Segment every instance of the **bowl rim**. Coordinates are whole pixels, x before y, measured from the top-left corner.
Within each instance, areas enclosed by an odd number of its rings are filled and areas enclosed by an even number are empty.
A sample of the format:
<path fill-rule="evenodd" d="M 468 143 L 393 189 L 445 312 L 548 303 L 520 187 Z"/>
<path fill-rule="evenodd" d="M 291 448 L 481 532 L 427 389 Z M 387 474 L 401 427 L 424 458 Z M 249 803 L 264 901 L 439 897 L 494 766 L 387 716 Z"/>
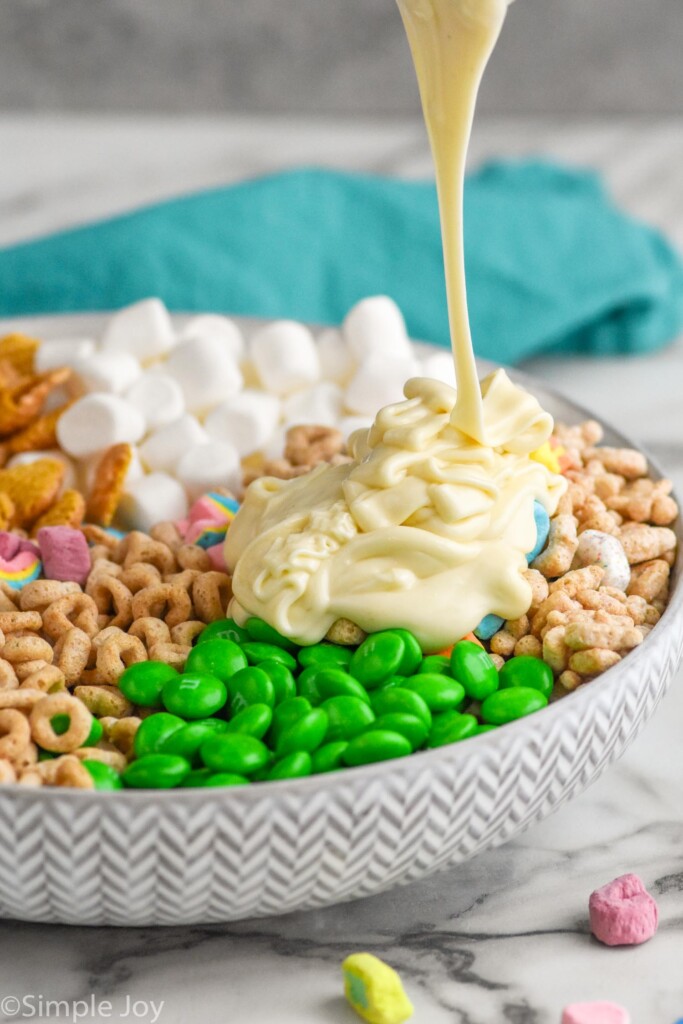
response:
<path fill-rule="evenodd" d="M 388 775 L 418 774 L 437 763 L 461 761 L 474 753 L 507 745 L 512 746 L 519 735 L 526 731 L 532 733 L 549 730 L 555 720 L 570 709 L 584 713 L 597 692 L 604 694 L 608 688 L 617 689 L 624 663 L 633 668 L 649 656 L 654 637 L 660 637 L 683 611 L 683 514 L 672 525 L 678 540 L 677 558 L 673 568 L 674 583 L 667 606 L 659 620 L 641 644 L 616 665 L 602 673 L 598 678 L 557 700 L 532 715 L 515 720 L 491 732 L 468 738 L 467 742 L 460 742 L 414 753 L 408 756 L 300 778 L 266 781 L 253 785 L 226 787 L 198 787 L 159 789 L 128 789 L 105 791 L 60 787 L 22 787 L 14 783 L 0 784 L 0 798 L 46 801 L 81 800 L 123 801 L 127 804 L 155 802 L 160 799 L 164 804 L 212 799 L 216 802 L 230 801 L 240 805 L 257 803 L 263 800 L 304 796 L 312 791 L 330 791 L 344 785 L 344 780 L 360 784 L 382 779 Z M 514 381 L 531 391 L 540 390 L 561 404 L 568 405 L 581 419 L 595 419 L 624 446 L 635 448 L 647 457 L 649 470 L 660 478 L 666 474 L 646 447 L 633 441 L 609 422 L 541 379 L 516 368 L 478 358 L 479 367 L 488 372 L 502 365 Z M 60 319 L 89 322 L 105 319 L 107 312 L 77 313 L 0 321 L 0 333 L 12 325 L 14 329 L 51 324 Z M 413 344 L 434 351 L 446 351 L 445 347 L 413 339 Z M 233 317 L 237 322 L 253 327 L 264 321 L 253 318 Z M 193 314 L 173 313 L 173 318 L 184 319 Z M 681 503 L 675 490 L 671 492 L 681 508 Z"/>

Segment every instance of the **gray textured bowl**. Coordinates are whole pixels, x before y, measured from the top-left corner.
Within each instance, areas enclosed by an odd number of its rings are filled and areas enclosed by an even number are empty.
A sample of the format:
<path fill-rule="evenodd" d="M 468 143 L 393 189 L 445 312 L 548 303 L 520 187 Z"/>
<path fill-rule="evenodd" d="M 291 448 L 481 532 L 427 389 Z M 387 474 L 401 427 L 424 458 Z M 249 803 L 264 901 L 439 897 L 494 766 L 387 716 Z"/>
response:
<path fill-rule="evenodd" d="M 242 789 L 104 793 L 0 787 L 0 916 L 39 921 L 127 925 L 219 922 L 321 906 L 374 893 L 419 878 L 502 843 L 588 786 L 625 750 L 653 712 L 667 688 L 683 652 L 683 597 L 681 544 L 670 605 L 643 645 L 602 677 L 537 714 L 480 737 L 398 761 L 288 782 L 264 783 Z M 556 418 L 575 423 L 590 414 L 530 378 L 515 374 Z M 73 330 L 73 321 L 57 320 L 32 325 L 46 336 Z M 607 443 L 633 444 L 608 426 Z"/>

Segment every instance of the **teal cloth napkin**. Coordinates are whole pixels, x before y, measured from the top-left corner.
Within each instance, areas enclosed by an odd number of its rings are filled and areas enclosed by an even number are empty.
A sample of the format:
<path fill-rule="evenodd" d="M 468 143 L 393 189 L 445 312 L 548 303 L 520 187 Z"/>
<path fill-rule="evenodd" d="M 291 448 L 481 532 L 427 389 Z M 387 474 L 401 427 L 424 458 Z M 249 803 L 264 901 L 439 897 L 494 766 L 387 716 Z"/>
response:
<path fill-rule="evenodd" d="M 0 250 L 0 316 L 113 309 L 150 295 L 160 295 L 173 311 L 214 311 L 263 317 L 286 317 L 336 324 L 355 301 L 372 293 L 389 293 L 403 309 L 412 336 L 448 345 L 448 333 L 435 185 L 304 168 L 180 198 L 109 220 Z M 683 326 L 683 265 L 663 236 L 617 210 L 595 174 L 534 161 L 493 163 L 467 178 L 465 224 L 470 315 L 477 354 L 509 364 L 548 350 L 607 354 L 650 351 L 671 339 Z"/>

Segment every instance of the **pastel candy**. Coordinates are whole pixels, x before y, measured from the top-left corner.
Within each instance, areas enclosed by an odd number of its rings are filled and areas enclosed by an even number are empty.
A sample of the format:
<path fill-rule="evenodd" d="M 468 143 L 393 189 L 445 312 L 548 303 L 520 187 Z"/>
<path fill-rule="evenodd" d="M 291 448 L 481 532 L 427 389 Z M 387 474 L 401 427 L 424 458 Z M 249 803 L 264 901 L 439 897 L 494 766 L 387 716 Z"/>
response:
<path fill-rule="evenodd" d="M 91 559 L 87 542 L 81 531 L 65 526 L 42 527 L 37 534 L 38 545 L 42 556 L 44 574 L 47 579 L 75 582 L 82 585 L 86 582 L 91 568 Z"/>
<path fill-rule="evenodd" d="M 599 1002 L 588 1002 L 571 1004 L 563 1010 L 561 1024 L 630 1024 L 631 1019 L 627 1009 L 613 1002 L 601 1001 Z"/>
<path fill-rule="evenodd" d="M 361 1018 L 371 1024 L 402 1024 L 413 1015 L 413 1007 L 404 990 L 399 975 L 388 965 L 370 953 L 357 953 L 349 956 L 344 960 L 342 966 L 345 994 L 349 1003 Z"/>
<path fill-rule="evenodd" d="M 39 548 L 31 542 L 6 531 L 0 531 L 0 579 L 14 589 L 20 589 L 27 583 L 35 579 L 40 575 L 42 567 Z"/>
<path fill-rule="evenodd" d="M 220 543 L 206 549 L 214 569 L 217 571 L 226 572 L 226 565 L 224 555 L 224 544 Z"/>
<path fill-rule="evenodd" d="M 550 528 L 550 518 L 546 509 L 539 501 L 534 500 L 534 518 L 536 529 L 536 543 L 532 551 L 527 554 L 527 562 L 530 564 L 541 552 L 544 548 L 548 539 Z"/>
<path fill-rule="evenodd" d="M 490 614 L 484 617 L 474 631 L 475 636 L 481 640 L 488 640 L 503 627 L 505 620 L 499 616 L 494 614 Z"/>
<path fill-rule="evenodd" d="M 142 362 L 161 356 L 170 350 L 175 342 L 175 334 L 169 313 L 159 298 L 149 298 L 128 306 L 114 314 L 108 322 L 101 341 L 102 352 L 122 353 L 127 352 L 133 354 Z"/>
<path fill-rule="evenodd" d="M 601 566 L 605 571 L 601 585 L 625 590 L 630 580 L 630 566 L 622 544 L 618 538 L 604 532 L 595 530 L 586 530 L 580 534 L 574 561 L 574 567 L 586 566 L 595 564 Z"/>
<path fill-rule="evenodd" d="M 641 879 L 633 874 L 626 874 L 591 893 L 589 901 L 590 924 L 593 935 L 600 941 L 609 946 L 640 944 L 650 939 L 656 933 L 658 922 L 658 908 L 654 899 L 647 891 Z"/>
<path fill-rule="evenodd" d="M 239 503 L 237 499 L 231 496 L 220 494 L 216 492 L 207 492 L 194 502 L 188 514 L 188 523 L 193 523 L 202 520 L 213 520 L 217 522 L 223 522 L 231 520 L 239 509 Z"/>

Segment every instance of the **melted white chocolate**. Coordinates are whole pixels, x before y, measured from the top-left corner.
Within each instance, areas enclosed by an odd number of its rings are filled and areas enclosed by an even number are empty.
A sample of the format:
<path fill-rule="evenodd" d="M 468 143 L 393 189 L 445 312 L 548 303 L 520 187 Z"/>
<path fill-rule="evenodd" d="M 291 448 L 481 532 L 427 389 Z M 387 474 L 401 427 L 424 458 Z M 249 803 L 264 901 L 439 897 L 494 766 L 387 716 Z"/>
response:
<path fill-rule="evenodd" d="M 381 409 L 371 430 L 357 432 L 350 440 L 351 465 L 322 467 L 289 482 L 264 477 L 251 485 L 226 537 L 225 558 L 233 577 L 232 615 L 241 623 L 254 614 L 303 645 L 320 641 L 337 618 L 347 618 L 369 632 L 392 627 L 410 628 L 427 652 L 442 649 L 472 630 L 489 613 L 515 619 L 528 609 L 532 593 L 522 574 L 536 539 L 533 505 L 535 498 L 553 515 L 566 482 L 528 456 L 551 436 L 552 420 L 533 398 L 499 370 L 479 385 L 469 331 L 462 236 L 462 199 L 466 153 L 478 85 L 504 19 L 508 0 L 399 0 L 414 58 L 435 162 L 441 215 L 449 309 L 458 391 L 433 380 L 412 379 L 405 386 L 406 401 Z"/>

